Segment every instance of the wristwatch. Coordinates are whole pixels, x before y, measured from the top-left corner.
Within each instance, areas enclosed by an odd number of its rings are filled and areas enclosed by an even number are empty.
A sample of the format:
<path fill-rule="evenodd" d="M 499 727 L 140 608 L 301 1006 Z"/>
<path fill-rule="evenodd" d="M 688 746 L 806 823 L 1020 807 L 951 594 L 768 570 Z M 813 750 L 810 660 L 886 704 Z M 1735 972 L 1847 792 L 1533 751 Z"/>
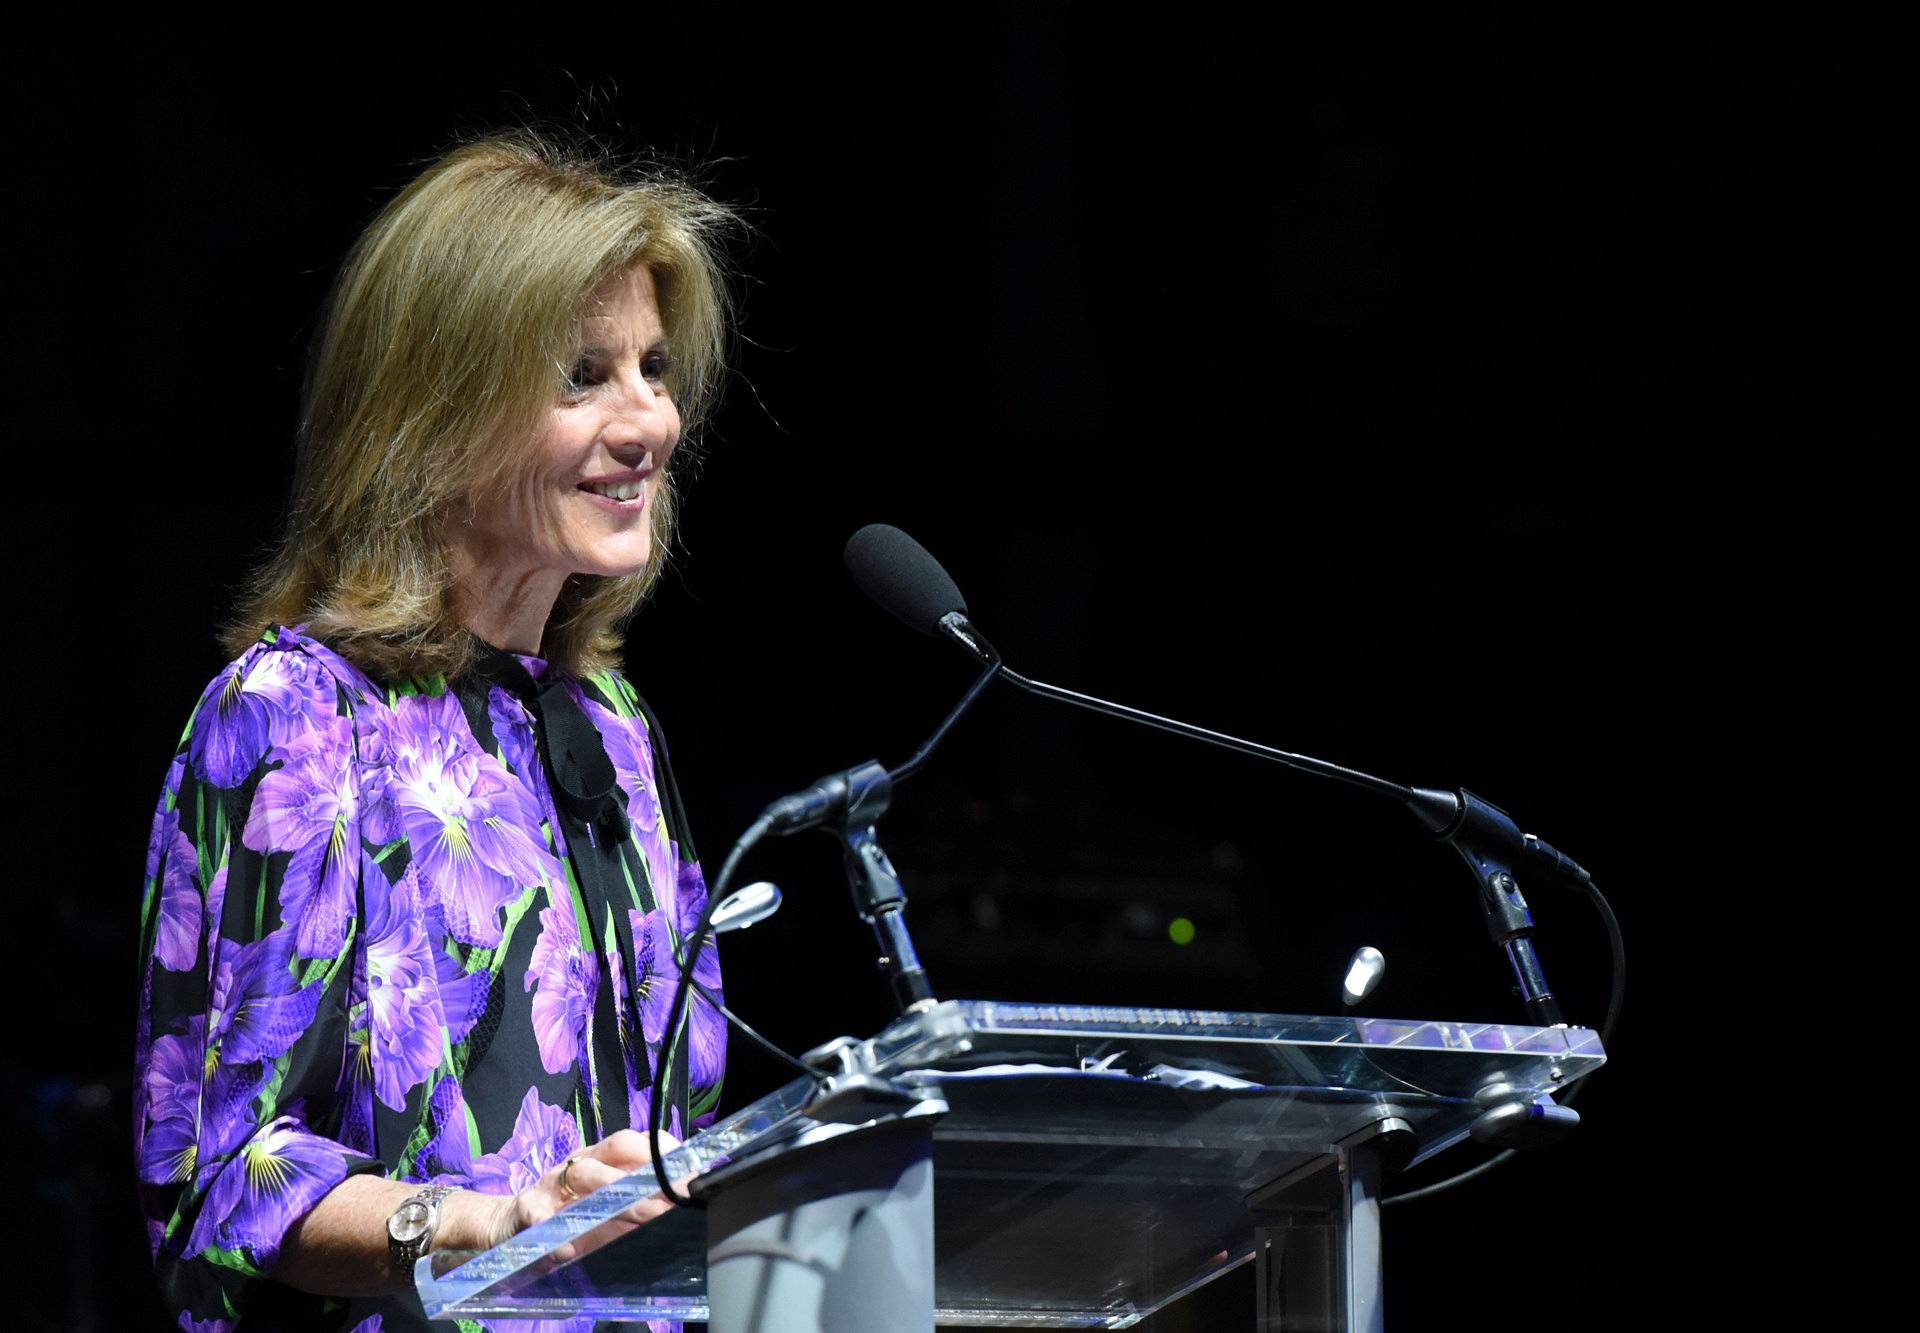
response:
<path fill-rule="evenodd" d="M 428 1187 L 406 1200 L 390 1217 L 388 1223 L 389 1253 L 392 1263 L 400 1270 L 410 1272 L 413 1264 L 430 1248 L 438 1224 L 440 1199 L 453 1192 L 453 1186 L 438 1185 Z"/>

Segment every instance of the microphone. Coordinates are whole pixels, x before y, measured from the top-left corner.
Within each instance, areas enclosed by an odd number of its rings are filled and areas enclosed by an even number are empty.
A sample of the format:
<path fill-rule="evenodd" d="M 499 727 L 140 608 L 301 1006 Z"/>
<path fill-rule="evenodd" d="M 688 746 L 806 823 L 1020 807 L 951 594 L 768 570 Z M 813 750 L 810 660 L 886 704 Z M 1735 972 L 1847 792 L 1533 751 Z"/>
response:
<path fill-rule="evenodd" d="M 857 531 L 848 541 L 843 555 L 847 571 L 857 586 L 884 609 L 910 627 L 924 634 L 935 635 L 944 617 L 956 613 L 964 617 L 967 607 L 953 579 L 920 543 L 899 528 L 884 524 L 870 524 Z"/>
<path fill-rule="evenodd" d="M 999 654 L 968 620 L 966 604 L 951 576 L 921 544 L 899 528 L 884 524 L 870 524 L 857 531 L 848 541 L 844 554 L 846 569 L 856 585 L 875 602 L 906 625 L 926 635 L 951 639 L 984 666 L 994 666 L 1000 662 Z"/>
<path fill-rule="evenodd" d="M 917 772 L 952 725 L 980 694 L 998 663 L 998 655 L 967 622 L 965 602 L 951 576 L 914 538 L 892 525 L 870 523 L 848 539 L 843 558 L 851 579 L 872 599 L 904 623 L 922 633 L 951 638 L 989 669 L 917 753 L 890 771 L 873 761 L 823 777 L 806 788 L 773 801 L 763 812 L 769 834 L 784 835 L 830 823 L 859 823 L 868 811 L 874 819 L 887 807 L 893 785 Z"/>
<path fill-rule="evenodd" d="M 1417 789 L 1307 756 L 1295 754 L 1024 677 L 1008 667 L 968 620 L 965 605 L 951 577 L 919 543 L 897 528 L 877 524 L 861 529 L 847 545 L 847 569 L 861 589 L 897 618 L 920 632 L 949 638 L 990 669 L 1027 692 L 1283 764 L 1288 767 L 1359 786 L 1396 800 L 1466 861 L 1480 886 L 1484 914 L 1494 942 L 1509 958 L 1529 1013 L 1540 1027 L 1560 1024 L 1559 1007 L 1542 973 L 1532 942 L 1533 921 L 1509 865 L 1525 863 L 1547 869 L 1590 892 L 1595 891 L 1587 871 L 1546 842 L 1522 832 L 1507 814 L 1464 789 Z"/>
<path fill-rule="evenodd" d="M 1506 813 L 1465 789 L 1408 788 L 1385 779 L 1032 680 L 1001 664 L 999 674 L 1028 692 L 1263 758 L 1303 771 L 1367 788 L 1401 802 L 1435 837 L 1460 851 L 1480 869 L 1468 848 L 1482 848 L 1511 856 L 1514 860 L 1578 882 L 1592 882 L 1587 869 L 1535 835 L 1523 833 Z M 1000 663 L 999 655 L 968 618 L 965 602 L 951 576 L 919 542 L 897 527 L 877 523 L 860 529 L 848 542 L 845 558 L 850 576 L 869 597 L 908 626 L 932 637 L 947 637 L 984 664 Z"/>

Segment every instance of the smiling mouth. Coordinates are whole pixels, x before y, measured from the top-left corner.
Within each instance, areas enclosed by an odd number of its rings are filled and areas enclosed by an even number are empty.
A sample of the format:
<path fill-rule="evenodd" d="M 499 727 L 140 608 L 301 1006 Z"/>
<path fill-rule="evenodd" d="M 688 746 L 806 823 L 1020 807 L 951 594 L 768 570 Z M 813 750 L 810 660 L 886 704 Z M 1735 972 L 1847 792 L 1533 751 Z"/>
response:
<path fill-rule="evenodd" d="M 615 483 L 583 484 L 577 488 L 590 493 L 621 501 L 628 501 L 639 497 L 644 492 L 644 480 L 630 480 Z"/>

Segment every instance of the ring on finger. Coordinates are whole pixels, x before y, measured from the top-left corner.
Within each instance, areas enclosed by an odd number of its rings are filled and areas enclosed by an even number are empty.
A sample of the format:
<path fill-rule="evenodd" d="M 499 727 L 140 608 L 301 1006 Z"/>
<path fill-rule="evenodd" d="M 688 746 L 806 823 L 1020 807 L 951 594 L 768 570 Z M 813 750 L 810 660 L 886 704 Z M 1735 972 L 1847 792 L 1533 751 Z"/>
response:
<path fill-rule="evenodd" d="M 580 1197 L 570 1184 L 569 1175 L 571 1169 L 581 1154 L 576 1153 L 569 1155 L 566 1159 L 559 1177 L 558 1184 L 560 1191 L 569 1199 L 576 1199 Z"/>

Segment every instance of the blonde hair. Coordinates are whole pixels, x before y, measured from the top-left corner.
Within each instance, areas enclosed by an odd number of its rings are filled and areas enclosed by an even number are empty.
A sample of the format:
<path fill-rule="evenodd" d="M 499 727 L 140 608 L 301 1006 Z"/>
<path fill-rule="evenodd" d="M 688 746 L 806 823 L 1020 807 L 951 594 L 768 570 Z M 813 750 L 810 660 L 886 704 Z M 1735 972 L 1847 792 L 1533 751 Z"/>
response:
<path fill-rule="evenodd" d="M 301 624 L 378 678 L 456 676 L 472 664 L 478 643 L 457 621 L 446 527 L 479 495 L 512 491 L 527 475 L 531 450 L 579 352 L 579 325 L 590 295 L 608 279 L 641 266 L 651 271 L 672 356 L 666 383 L 683 421 L 683 450 L 710 406 L 720 378 L 727 310 L 718 243 L 736 216 L 681 180 L 527 130 L 466 142 L 430 165 L 381 210 L 353 247 L 333 285 L 312 355 L 304 395 L 293 493 L 281 542 L 243 595 L 222 640 L 236 656 L 273 624 Z M 562 670 L 584 675 L 617 665 L 624 625 L 658 580 L 672 534 L 672 487 L 664 485 L 652 514 L 654 554 L 643 571 L 627 577 L 569 576 L 549 618 L 541 653 Z"/>

